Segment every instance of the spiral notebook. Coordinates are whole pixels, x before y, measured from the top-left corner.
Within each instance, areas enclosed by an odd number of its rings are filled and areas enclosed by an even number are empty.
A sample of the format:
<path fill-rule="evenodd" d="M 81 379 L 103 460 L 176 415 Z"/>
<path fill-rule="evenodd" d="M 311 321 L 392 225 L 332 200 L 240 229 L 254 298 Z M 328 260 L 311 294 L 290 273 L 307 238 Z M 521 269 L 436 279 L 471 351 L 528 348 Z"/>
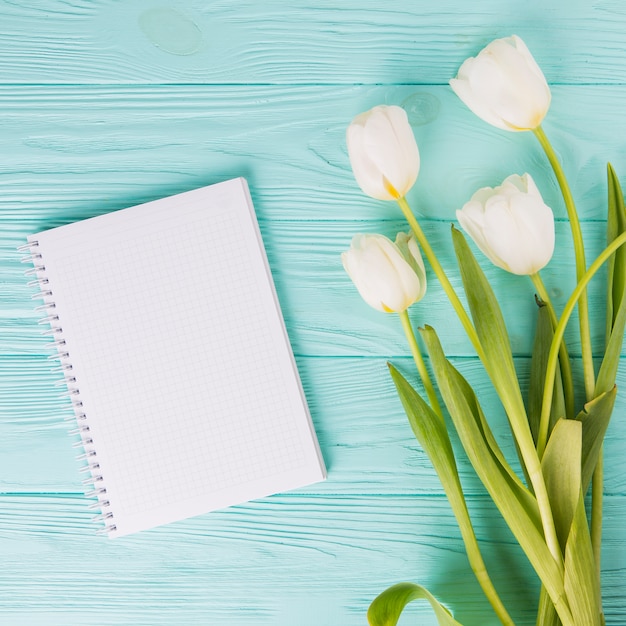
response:
<path fill-rule="evenodd" d="M 28 237 L 27 247 L 39 293 L 52 344 L 77 423 L 76 434 L 84 450 L 81 458 L 102 533 L 120 536 L 320 481 L 326 474 L 283 321 L 246 181 L 240 178 L 52 229 Z"/>

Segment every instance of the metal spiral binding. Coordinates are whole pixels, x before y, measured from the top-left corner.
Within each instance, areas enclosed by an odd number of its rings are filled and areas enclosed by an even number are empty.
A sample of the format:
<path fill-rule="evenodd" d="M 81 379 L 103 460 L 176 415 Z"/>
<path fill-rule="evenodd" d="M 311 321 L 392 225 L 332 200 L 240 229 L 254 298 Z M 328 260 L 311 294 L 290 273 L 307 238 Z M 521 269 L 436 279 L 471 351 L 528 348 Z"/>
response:
<path fill-rule="evenodd" d="M 79 471 L 90 475 L 81 482 L 85 488 L 85 497 L 97 499 L 87 507 L 91 510 L 97 509 L 101 511 L 91 519 L 105 525 L 97 530 L 97 534 L 107 534 L 116 530 L 113 513 L 110 509 L 110 503 L 106 496 L 107 492 L 100 468 L 86 413 L 84 412 L 77 381 L 66 345 L 60 318 L 56 310 L 54 296 L 39 247 L 38 241 L 33 240 L 17 249 L 27 255 L 22 258 L 22 263 L 31 263 L 33 267 L 25 271 L 25 275 L 35 277 L 27 285 L 40 290 L 31 297 L 43 300 L 43 304 L 34 309 L 44 315 L 38 323 L 49 327 L 40 333 L 53 339 L 45 346 L 55 351 L 47 359 L 58 362 L 52 370 L 63 377 L 54 386 L 65 386 L 66 390 L 59 397 L 69 399 L 73 413 L 63 419 L 76 423 L 75 427 L 69 431 L 69 435 L 80 437 L 72 446 L 84 449 L 76 459 L 85 463 Z"/>

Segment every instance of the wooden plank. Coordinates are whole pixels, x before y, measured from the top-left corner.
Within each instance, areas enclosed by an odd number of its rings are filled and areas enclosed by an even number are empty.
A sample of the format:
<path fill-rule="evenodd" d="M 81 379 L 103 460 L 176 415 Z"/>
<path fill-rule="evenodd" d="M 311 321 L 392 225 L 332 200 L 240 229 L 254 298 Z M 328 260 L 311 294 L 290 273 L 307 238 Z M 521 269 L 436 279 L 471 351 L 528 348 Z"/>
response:
<path fill-rule="evenodd" d="M 401 327 L 395 316 L 380 313 L 364 303 L 342 267 L 339 254 L 349 247 L 352 236 L 358 232 L 381 232 L 393 238 L 398 230 L 407 230 L 402 221 L 317 221 L 313 222 L 261 220 L 261 228 L 293 347 L 297 355 L 383 356 L 410 355 Z M 25 220 L 10 233 L 0 233 L 0 266 L 3 278 L 0 288 L 3 304 L 0 314 L 0 343 L 8 353 L 27 354 L 44 354 L 48 338 L 42 335 L 31 297 L 37 289 L 27 287 L 27 279 L 23 275 L 26 265 L 21 264 L 16 248 L 25 241 L 26 233 L 36 231 L 35 224 Z M 496 267 L 477 253 L 500 300 L 507 321 L 515 354 L 527 355 L 531 354 L 536 312 L 533 284 L 525 277 L 512 276 Z M 445 294 L 431 271 L 426 298 L 410 310 L 416 325 L 430 324 L 440 331 L 448 355 L 471 356 L 475 354 Z M 557 253 L 543 274 L 555 306 L 559 312 L 565 304 L 574 286 L 574 263 L 568 225 L 559 221 L 557 225 Z M 426 219 L 424 229 L 458 292 L 463 293 L 451 243 L 449 223 Z M 597 351 L 604 346 L 604 273 L 590 287 L 592 338 Z M 585 222 L 584 227 L 590 261 L 601 250 L 605 236 L 605 224 L 601 222 Z M 581 353 L 575 319 L 566 336 L 571 354 Z"/>
<path fill-rule="evenodd" d="M 486 0 L 475 6 L 462 6 L 452 0 L 430 3 L 399 0 L 392 7 L 371 1 L 285 3 L 278 0 L 204 3 L 199 0 L 158 4 L 149 0 L 123 3 L 110 0 L 49 1 L 45 3 L 5 2 L 0 8 L 0 75 L 5 83 L 284 83 L 447 83 L 465 58 L 472 55 L 493 38 L 517 34 L 524 37 L 551 82 L 624 83 L 623 67 L 626 60 L 623 38 L 626 16 L 622 4 L 615 0 L 592 3 L 560 3 L 547 6 L 540 0 L 527 1 L 520 16 L 520 5 L 512 0 Z"/>
<path fill-rule="evenodd" d="M 94 536 L 89 513 L 79 499 L 50 494 L 46 496 L 0 496 L 0 552 L 4 557 L 0 577 L 0 612 L 11 624 L 121 624 L 226 623 L 238 626 L 287 623 L 305 626 L 322 623 L 350 625 L 363 624 L 368 603 L 389 584 L 412 579 L 430 587 L 455 613 L 464 624 L 485 623 L 478 618 L 489 610 L 468 566 L 459 533 L 446 501 L 438 497 L 415 498 L 330 495 L 322 497 L 283 496 L 261 500 L 116 540 Z M 469 502 L 489 572 L 519 626 L 534 624 L 533 601 L 538 590 L 532 572 L 489 502 L 481 498 Z M 622 598 L 626 592 L 626 548 L 622 540 L 624 496 L 606 498 L 603 593 L 608 623 L 621 623 L 624 617 Z M 417 605 L 408 610 L 406 623 L 435 624 L 426 609 Z"/>
<path fill-rule="evenodd" d="M 44 611 L 49 617 L 58 613 L 70 623 L 118 623 L 132 618 L 147 623 L 168 623 L 174 616 L 181 622 L 274 623 L 317 623 L 326 616 L 343 624 L 362 623 L 368 600 L 398 576 L 404 578 L 419 571 L 415 563 L 421 561 L 420 569 L 440 567 L 443 559 L 464 583 L 463 600 L 475 589 L 459 551 L 458 534 L 440 499 L 427 502 L 426 525 L 437 524 L 439 541 L 427 529 L 406 523 L 420 508 L 418 502 L 395 501 L 396 515 L 387 508 L 393 503 L 368 498 L 308 500 L 288 498 L 253 503 L 119 541 L 94 538 L 84 508 L 78 501 L 54 498 L 3 498 L 0 519 L 0 543 L 5 562 L 0 579 L 3 592 L 2 613 L 26 621 Z M 69 581 L 85 580 L 70 597 L 63 592 Z M 85 615 L 79 607 L 87 601 L 93 613 Z"/>
<path fill-rule="evenodd" d="M 479 187 L 498 184 L 509 174 L 530 172 L 559 218 L 565 217 L 562 200 L 538 143 L 527 133 L 508 133 L 488 126 L 468 110 L 448 87 L 398 86 L 167 86 L 98 86 L 0 86 L 1 127 L 4 148 L 0 161 L 0 224 L 15 228 L 45 227 L 98 214 L 236 176 L 248 177 L 259 217 L 269 219 L 335 220 L 398 219 L 402 216 L 396 205 L 370 199 L 359 190 L 351 172 L 345 144 L 345 129 L 356 114 L 380 103 L 403 105 L 408 110 L 421 151 L 422 163 L 419 180 L 407 197 L 422 217 L 449 221 Z M 552 108 L 544 125 L 563 160 L 582 219 L 604 219 L 606 201 L 606 161 L 612 161 L 618 173 L 626 177 L 626 158 L 621 137 L 615 130 L 622 122 L 626 86 L 554 86 Z"/>
<path fill-rule="evenodd" d="M 414 438 L 392 384 L 383 358 L 299 358 L 298 363 L 316 430 L 329 472 L 328 480 L 302 489 L 300 493 L 385 494 L 442 494 L 442 489 L 428 459 Z M 49 372 L 46 360 L 36 357 L 4 357 L 0 365 L 0 492 L 79 492 L 81 479 L 68 431 L 73 425 L 62 422 L 62 416 L 70 414 L 66 400 L 58 399 L 60 391 L 53 387 L 54 376 Z M 605 491 L 609 494 L 626 494 L 626 424 L 622 418 L 626 408 L 626 397 L 620 393 L 605 444 Z M 518 468 L 507 424 L 494 392 L 476 359 L 453 359 L 455 364 L 474 386 L 498 440 L 510 462 Z M 459 470 L 467 492 L 479 495 L 483 490 L 454 438 L 458 454 Z M 393 359 L 411 381 L 416 379 L 411 360 Z M 518 359 L 516 363 L 525 387 L 528 382 L 529 359 Z M 618 387 L 626 389 L 626 359 L 619 372 Z"/>
<path fill-rule="evenodd" d="M 463 624 L 484 624 L 485 604 L 467 565 L 456 527 L 438 482 L 410 432 L 386 372 L 385 359 L 392 356 L 405 372 L 413 372 L 398 324 L 363 305 L 340 267 L 338 256 L 356 230 L 394 232 L 402 226 L 397 208 L 362 196 L 350 172 L 344 141 L 345 126 L 355 114 L 380 102 L 403 104 L 410 115 L 424 160 L 419 181 L 410 197 L 447 265 L 452 263 L 447 222 L 477 187 L 500 182 L 508 173 L 530 171 L 561 219 L 564 213 L 555 185 L 531 136 L 502 133 L 475 119 L 445 85 L 463 60 L 491 39 L 516 32 L 526 39 L 552 83 L 578 83 L 553 87 L 554 103 L 546 123 L 572 182 L 592 257 L 602 246 L 605 160 L 626 173 L 620 129 L 623 119 L 626 11 L 616 0 L 548 6 L 538 0 L 524 4 L 487 0 L 474 9 L 449 0 L 436 3 L 320 2 L 313 3 L 168 1 L 48 0 L 44 3 L 0 3 L 0 126 L 3 138 L 0 175 L 0 492 L 0 592 L 0 622 L 29 625 L 290 624 L 363 624 L 370 599 L 389 584 L 404 579 L 425 583 L 452 608 Z M 64 403 L 57 397 L 14 248 L 27 233 L 242 174 L 249 178 L 289 329 L 330 473 L 328 481 L 308 489 L 235 507 L 115 542 L 93 536 L 68 438 L 58 417 Z M 622 537 L 626 510 L 623 401 L 620 397 L 608 436 L 603 589 L 608 623 L 624 623 L 626 548 Z M 492 573 L 519 625 L 532 624 L 536 586 L 491 505 L 479 493 L 467 462 L 460 468 Z M 507 428 L 496 401 L 438 286 L 431 280 L 428 298 L 413 314 L 417 323 L 435 321 L 455 362 L 475 384 L 501 441 Z M 527 381 L 531 301 L 526 283 L 489 268 L 488 275 L 504 299 L 522 380 Z M 571 254 L 561 252 L 550 268 L 554 299 L 559 307 L 571 285 Z M 592 292 L 592 320 L 596 345 L 602 341 L 601 291 Z M 401 624 L 435 624 L 426 608 L 413 607 Z M 568 241 L 565 224 L 558 225 L 559 241 Z"/>

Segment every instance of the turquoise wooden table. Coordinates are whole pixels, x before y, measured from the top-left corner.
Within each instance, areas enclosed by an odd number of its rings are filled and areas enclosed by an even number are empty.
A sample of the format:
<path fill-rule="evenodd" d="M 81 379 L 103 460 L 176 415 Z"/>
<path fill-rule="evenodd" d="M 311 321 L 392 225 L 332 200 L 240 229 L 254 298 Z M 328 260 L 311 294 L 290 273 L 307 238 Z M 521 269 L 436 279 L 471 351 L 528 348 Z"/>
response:
<path fill-rule="evenodd" d="M 458 209 L 478 187 L 497 184 L 510 173 L 531 172 L 557 216 L 557 253 L 545 276 L 558 309 L 573 286 L 573 260 L 562 201 L 538 144 L 528 134 L 504 133 L 476 119 L 446 85 L 462 62 L 494 38 L 518 33 L 529 45 L 552 87 L 553 103 L 544 125 L 555 144 L 579 202 L 589 259 L 603 247 L 606 161 L 611 161 L 626 184 L 626 11 L 619 1 L 563 2 L 488 0 L 472 6 L 460 0 L 376 2 L 191 1 L 161 0 L 44 0 L 0 2 L 0 292 L 0 623 L 8 625 L 201 625 L 348 626 L 364 624 L 368 603 L 389 584 L 407 579 L 429 586 L 464 625 L 484 625 L 488 607 L 469 568 L 459 533 L 435 473 L 412 435 L 385 368 L 388 359 L 410 372 L 410 355 L 397 320 L 363 304 L 342 268 L 339 257 L 356 231 L 392 234 L 405 227 L 398 207 L 363 196 L 350 173 L 344 130 L 354 115 L 377 104 L 401 104 L 407 111 L 423 156 L 420 177 L 409 197 L 445 266 L 454 266 L 448 227 Z M 288 329 L 329 474 L 326 482 L 116 540 L 95 536 L 56 388 L 17 248 L 33 232 L 240 175 L 248 178 Z M 626 624 L 626 396 L 622 390 L 608 434 L 606 456 L 603 592 L 609 625 Z M 503 598 L 520 625 L 533 624 L 536 587 L 530 570 L 465 460 L 459 466 L 488 565 Z M 504 442 L 506 426 L 499 404 L 434 276 L 430 276 L 428 298 L 410 314 L 417 324 L 429 323 L 440 329 L 447 353 L 478 388 L 498 437 Z M 490 266 L 486 271 L 503 300 L 519 372 L 527 378 L 534 316 L 531 283 Z M 590 290 L 595 345 L 602 345 L 601 285 Z M 401 624 L 434 624 L 430 611 L 416 604 L 402 617 Z M 626 389 L 626 363 L 622 365 L 617 384 Z M 571 351 L 581 352 L 572 334 Z"/>

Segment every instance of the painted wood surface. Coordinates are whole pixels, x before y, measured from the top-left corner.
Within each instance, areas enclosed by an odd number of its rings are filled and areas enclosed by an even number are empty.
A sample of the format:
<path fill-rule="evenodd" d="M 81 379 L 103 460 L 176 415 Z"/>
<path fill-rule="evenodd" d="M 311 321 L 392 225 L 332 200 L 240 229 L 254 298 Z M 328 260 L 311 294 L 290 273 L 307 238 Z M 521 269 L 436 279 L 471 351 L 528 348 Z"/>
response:
<path fill-rule="evenodd" d="M 408 113 L 423 155 L 420 177 L 409 197 L 445 267 L 455 272 L 449 230 L 456 211 L 479 186 L 496 184 L 511 172 L 531 172 L 557 216 L 557 253 L 544 275 L 557 308 L 563 307 L 573 283 L 573 260 L 563 206 L 540 149 L 531 136 L 498 132 L 471 115 L 446 86 L 462 61 L 495 37 L 516 33 L 525 38 L 552 85 L 553 103 L 545 125 L 560 155 L 578 201 L 590 259 L 604 247 L 607 160 L 626 183 L 626 135 L 622 132 L 626 91 L 626 11 L 618 0 L 558 3 L 487 0 L 471 10 L 461 1 L 423 2 L 254 2 L 43 0 L 39 2 L 0 2 L 0 545 L 0 623 L 10 625 L 247 624 L 351 626 L 364 623 L 368 602 L 390 583 L 409 579 L 429 586 L 466 626 L 491 624 L 438 480 L 410 431 L 386 371 L 388 358 L 413 377 L 409 354 L 397 320 L 366 307 L 342 270 L 339 257 L 355 232 L 394 233 L 406 228 L 396 207 L 362 196 L 351 174 L 344 141 L 345 127 L 355 114 L 378 103 L 401 104 Z M 248 177 L 290 337 L 330 476 L 327 482 L 114 541 L 94 536 L 64 418 L 68 409 L 58 395 L 16 248 L 33 232 L 239 175 Z M 603 588 L 608 624 L 626 624 L 626 401 L 621 394 L 607 437 Z M 464 459 L 459 467 L 489 568 L 519 625 L 534 624 L 532 607 L 537 590 L 532 575 Z M 417 324 L 429 323 L 440 330 L 446 350 L 476 388 L 509 459 L 515 458 L 500 405 L 434 277 L 425 301 L 410 313 Z M 535 307 L 529 282 L 484 265 L 503 304 L 522 381 L 527 381 Z M 597 353 L 603 342 L 602 275 L 591 289 L 592 329 Z M 400 623 L 434 624 L 427 609 L 416 605 Z M 574 330 L 567 337 L 573 355 L 580 352 Z M 626 388 L 626 361 L 619 372 L 618 385 Z"/>
<path fill-rule="evenodd" d="M 331 0 L 306 1 L 256 0 L 202 2 L 198 0 L 135 0 L 123 3 L 112 0 L 43 0 L 39 2 L 3 2 L 0 73 L 10 83 L 282 83 L 445 83 L 456 71 L 460 62 L 491 40 L 515 32 L 524 37 L 540 60 L 551 83 L 623 83 L 626 58 L 623 39 L 626 10 L 620 0 L 602 0 L 547 3 L 541 0 L 482 0 L 476 9 L 456 0 L 400 0 L 389 6 L 377 0 L 335 2 Z"/>

